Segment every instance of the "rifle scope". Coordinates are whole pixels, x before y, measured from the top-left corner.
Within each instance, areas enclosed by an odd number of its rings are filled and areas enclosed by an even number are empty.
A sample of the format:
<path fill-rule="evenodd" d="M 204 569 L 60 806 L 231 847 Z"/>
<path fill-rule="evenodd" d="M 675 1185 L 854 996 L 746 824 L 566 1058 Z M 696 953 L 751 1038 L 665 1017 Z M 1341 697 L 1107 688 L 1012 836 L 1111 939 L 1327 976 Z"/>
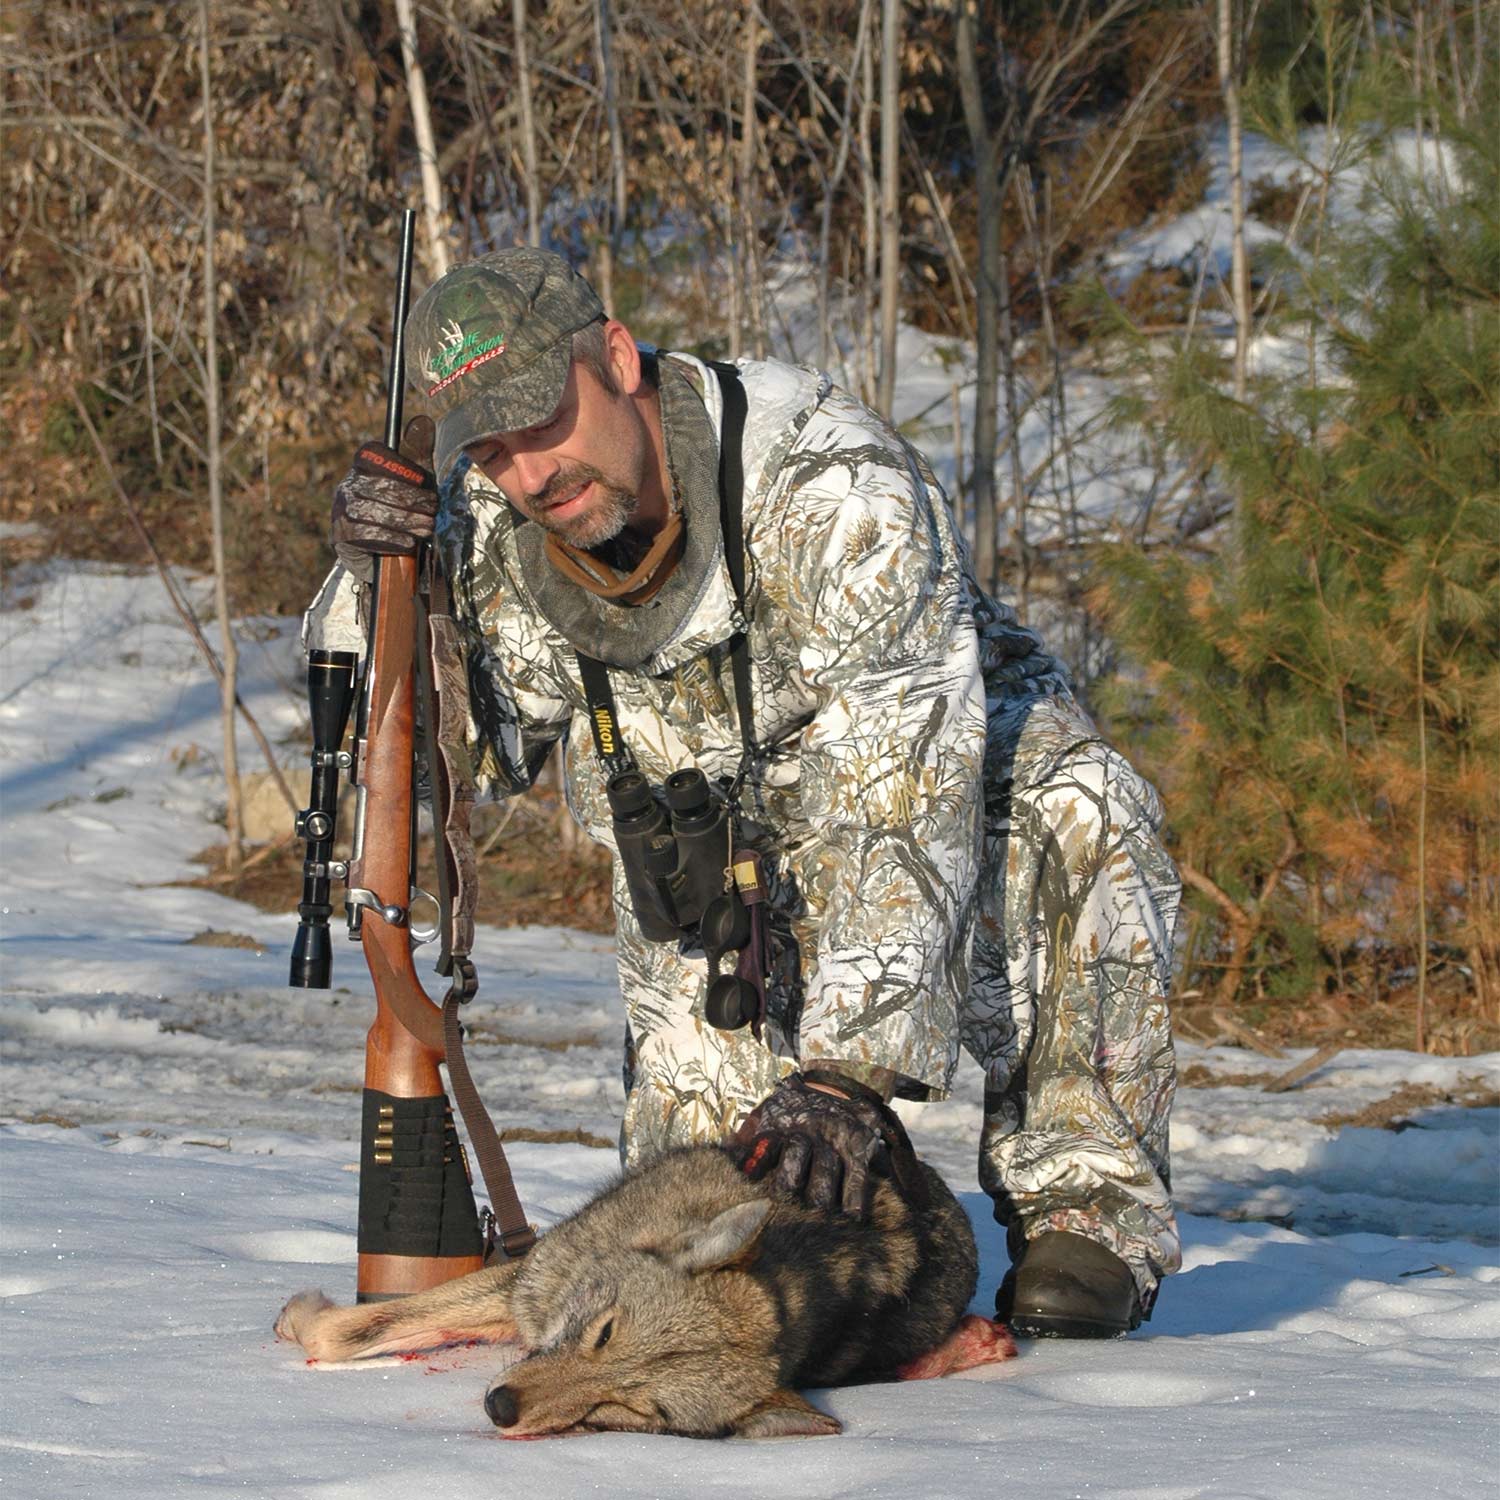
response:
<path fill-rule="evenodd" d="M 309 807 L 297 816 L 296 836 L 306 841 L 302 899 L 298 908 L 300 921 L 290 962 L 289 986 L 325 989 L 330 986 L 332 955 L 329 921 L 331 914 L 330 881 L 348 872 L 333 861 L 339 791 L 339 770 L 353 764 L 349 753 L 340 751 L 356 691 L 357 653 L 314 649 L 308 653 L 308 689 L 313 737 Z"/>

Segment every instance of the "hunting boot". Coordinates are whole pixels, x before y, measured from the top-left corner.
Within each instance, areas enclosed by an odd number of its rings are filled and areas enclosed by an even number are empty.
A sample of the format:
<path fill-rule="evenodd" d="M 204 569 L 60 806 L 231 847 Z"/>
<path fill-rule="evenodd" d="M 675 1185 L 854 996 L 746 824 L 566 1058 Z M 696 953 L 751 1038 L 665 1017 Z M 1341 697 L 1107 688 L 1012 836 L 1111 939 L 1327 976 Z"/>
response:
<path fill-rule="evenodd" d="M 1067 1231 L 1051 1231 L 1027 1243 L 1021 1260 L 1004 1278 L 996 1298 L 997 1316 L 1022 1337 L 1089 1338 L 1118 1338 L 1138 1326 L 1141 1320 L 1135 1280 L 1128 1266 L 1096 1241 Z"/>

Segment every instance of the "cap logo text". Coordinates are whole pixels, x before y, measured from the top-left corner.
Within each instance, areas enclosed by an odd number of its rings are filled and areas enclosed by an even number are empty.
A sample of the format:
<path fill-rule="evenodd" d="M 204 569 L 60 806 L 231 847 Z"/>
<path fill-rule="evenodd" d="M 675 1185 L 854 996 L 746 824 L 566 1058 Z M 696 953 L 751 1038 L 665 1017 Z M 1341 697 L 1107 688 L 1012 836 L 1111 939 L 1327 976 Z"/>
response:
<path fill-rule="evenodd" d="M 424 362 L 424 372 L 434 383 L 427 388 L 428 397 L 435 395 L 479 366 L 502 355 L 507 347 L 504 334 L 487 338 L 475 332 L 465 334 L 456 323 L 450 322 L 440 335 L 443 347 Z"/>

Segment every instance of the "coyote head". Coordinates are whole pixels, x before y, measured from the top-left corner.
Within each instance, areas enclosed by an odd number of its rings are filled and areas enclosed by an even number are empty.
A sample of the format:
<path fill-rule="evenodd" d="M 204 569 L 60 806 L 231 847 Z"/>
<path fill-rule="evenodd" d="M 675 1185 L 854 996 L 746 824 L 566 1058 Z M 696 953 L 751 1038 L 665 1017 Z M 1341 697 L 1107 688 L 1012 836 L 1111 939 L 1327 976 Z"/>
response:
<path fill-rule="evenodd" d="M 833 1434 L 840 1424 L 781 1385 L 777 1310 L 767 1289 L 746 1274 L 771 1205 L 761 1198 L 662 1232 L 648 1226 L 616 1246 L 568 1244 L 567 1226 L 542 1239 L 515 1284 L 510 1309 L 527 1356 L 499 1375 L 485 1396 L 485 1409 L 506 1437 L 515 1438 L 614 1430 L 699 1436 Z"/>

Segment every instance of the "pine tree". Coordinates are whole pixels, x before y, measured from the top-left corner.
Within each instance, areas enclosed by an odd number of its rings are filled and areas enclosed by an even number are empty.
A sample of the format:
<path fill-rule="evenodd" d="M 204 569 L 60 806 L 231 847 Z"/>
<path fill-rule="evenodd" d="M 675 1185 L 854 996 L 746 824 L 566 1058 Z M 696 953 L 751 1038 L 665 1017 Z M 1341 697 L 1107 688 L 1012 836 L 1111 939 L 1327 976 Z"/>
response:
<path fill-rule="evenodd" d="M 1444 170 L 1421 180 L 1392 148 L 1375 159 L 1358 212 L 1323 223 L 1316 256 L 1297 246 L 1282 259 L 1284 324 L 1317 338 L 1316 355 L 1301 371 L 1261 377 L 1247 404 L 1229 398 L 1221 359 L 1196 347 L 1154 365 L 1150 394 L 1136 415 L 1159 424 L 1183 461 L 1201 466 L 1233 499 L 1220 550 L 1206 563 L 1118 548 L 1102 560 L 1103 593 L 1119 643 L 1145 674 L 1113 685 L 1116 728 L 1162 785 L 1193 914 L 1185 983 L 1207 988 L 1222 1006 L 1253 993 L 1271 1002 L 1332 990 L 1370 1000 L 1410 993 L 1415 1045 L 1430 1044 L 1426 999 L 1436 966 L 1462 976 L 1491 1024 L 1500 1005 L 1500 392 L 1500 117 L 1493 98 L 1464 125 L 1443 121 Z"/>

